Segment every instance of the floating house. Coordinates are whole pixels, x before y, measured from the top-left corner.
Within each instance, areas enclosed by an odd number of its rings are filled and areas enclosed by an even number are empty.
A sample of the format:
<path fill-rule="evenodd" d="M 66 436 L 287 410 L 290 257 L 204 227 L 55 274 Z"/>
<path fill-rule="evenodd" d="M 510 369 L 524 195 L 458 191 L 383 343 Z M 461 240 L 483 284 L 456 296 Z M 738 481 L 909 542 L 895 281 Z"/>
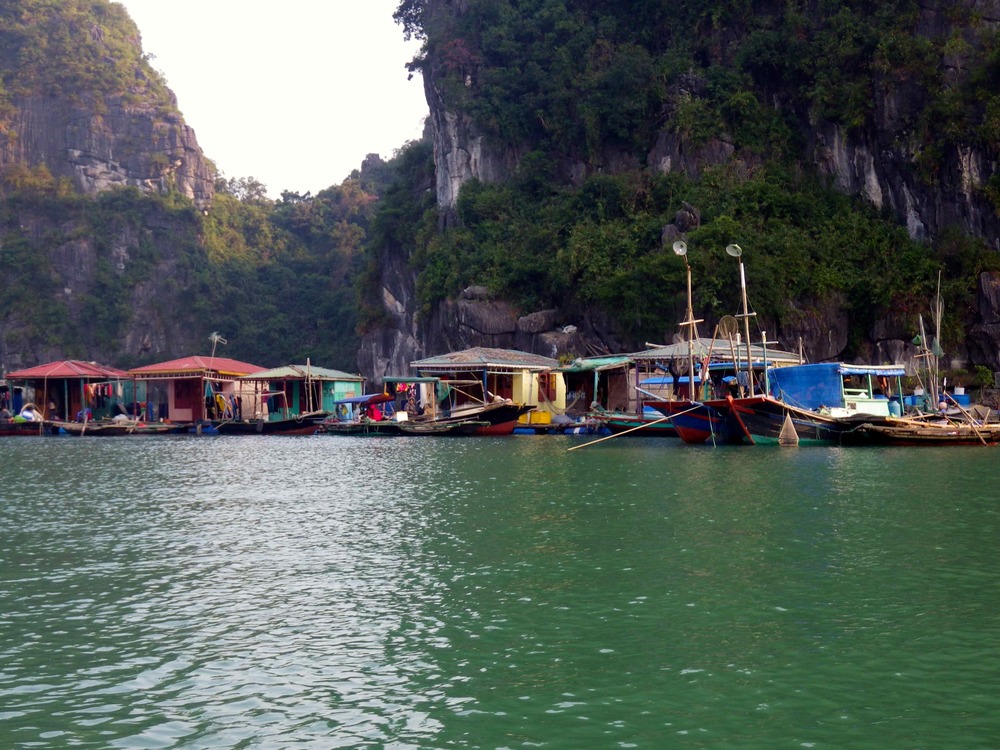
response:
<path fill-rule="evenodd" d="M 627 355 L 579 358 L 568 365 L 560 366 L 556 371 L 562 375 L 565 386 L 565 404 L 563 412 L 569 417 L 577 421 L 587 418 L 596 407 L 609 412 L 626 412 L 634 401 L 631 397 L 634 380 L 632 373 L 635 367 L 634 361 Z"/>
<path fill-rule="evenodd" d="M 422 377 L 436 377 L 442 380 L 478 381 L 483 392 L 480 397 L 506 399 L 520 405 L 535 407 L 518 418 L 521 424 L 546 424 L 565 407 L 565 389 L 561 374 L 557 372 L 558 361 L 548 357 L 519 351 L 484 347 L 475 347 L 469 349 L 410 362 L 410 367 Z"/>
<path fill-rule="evenodd" d="M 0 395 L 0 399 L 12 414 L 17 414 L 28 403 L 34 404 L 48 420 L 72 421 L 83 409 L 89 409 L 92 419 L 113 416 L 114 406 L 128 397 L 127 382 L 131 377 L 126 371 L 92 362 L 73 360 L 61 360 L 7 373 L 4 378 L 8 381 L 7 390 Z"/>
<path fill-rule="evenodd" d="M 135 416 L 149 420 L 160 419 L 173 422 L 194 422 L 219 419 L 234 409 L 251 413 L 261 408 L 257 398 L 255 384 L 240 380 L 244 376 L 263 371 L 264 367 L 223 357 L 211 356 L 191 356 L 132 369 L 127 374 L 135 380 L 138 401 L 145 405 L 145 413 Z"/>
<path fill-rule="evenodd" d="M 274 419 L 311 414 L 328 414 L 333 412 L 337 402 L 362 395 L 365 381 L 363 376 L 332 369 L 313 366 L 308 362 L 304 365 L 287 365 L 242 376 L 238 379 L 253 385 L 258 396 L 257 403 L 264 404 L 266 413 L 255 414 L 244 412 L 244 418 L 266 417 Z"/>

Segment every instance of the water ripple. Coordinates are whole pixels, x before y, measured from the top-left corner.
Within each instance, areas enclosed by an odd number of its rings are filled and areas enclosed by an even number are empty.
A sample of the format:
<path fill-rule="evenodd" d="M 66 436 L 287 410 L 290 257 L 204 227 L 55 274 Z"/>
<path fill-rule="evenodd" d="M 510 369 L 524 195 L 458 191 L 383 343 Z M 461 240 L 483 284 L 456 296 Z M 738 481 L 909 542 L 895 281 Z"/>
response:
<path fill-rule="evenodd" d="M 225 748 L 778 747 L 912 747 L 987 747 L 1000 735 L 1000 676 L 992 666 L 1000 635 L 992 593 L 1000 571 L 994 550 L 1000 517 L 987 488 L 992 471 L 992 452 L 955 452 L 689 449 L 671 441 L 625 439 L 567 454 L 572 439 L 361 439 L 303 438 L 2 439 L 6 478 L 0 502 L 0 747 Z"/>

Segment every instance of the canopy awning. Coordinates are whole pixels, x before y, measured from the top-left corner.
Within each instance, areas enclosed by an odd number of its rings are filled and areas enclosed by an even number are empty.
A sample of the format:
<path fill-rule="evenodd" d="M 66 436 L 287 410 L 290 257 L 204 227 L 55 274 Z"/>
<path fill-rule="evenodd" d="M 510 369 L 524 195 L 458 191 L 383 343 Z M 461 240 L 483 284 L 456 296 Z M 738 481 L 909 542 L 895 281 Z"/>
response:
<path fill-rule="evenodd" d="M 353 405 L 368 405 L 393 401 L 393 397 L 384 393 L 374 393 L 340 399 L 334 402 L 334 405 L 352 404 Z"/>
<path fill-rule="evenodd" d="M 873 366 L 859 365 L 841 364 L 837 371 L 843 375 L 873 375 L 879 377 L 887 377 L 906 376 L 906 369 L 900 365 L 887 365 Z"/>
<path fill-rule="evenodd" d="M 474 385 L 481 384 L 481 380 L 468 380 L 421 376 L 387 376 L 382 378 L 384 383 L 429 384 L 444 383 L 450 385 Z"/>

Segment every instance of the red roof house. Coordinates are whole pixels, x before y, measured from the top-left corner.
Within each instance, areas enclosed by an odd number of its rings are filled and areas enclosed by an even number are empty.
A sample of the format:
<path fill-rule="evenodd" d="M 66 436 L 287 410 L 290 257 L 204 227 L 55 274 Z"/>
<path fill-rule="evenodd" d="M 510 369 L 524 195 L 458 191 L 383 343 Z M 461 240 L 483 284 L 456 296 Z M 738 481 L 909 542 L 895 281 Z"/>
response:
<path fill-rule="evenodd" d="M 74 360 L 61 360 L 7 373 L 4 378 L 10 383 L 0 395 L 0 402 L 17 412 L 27 403 L 33 403 L 49 420 L 69 420 L 86 405 L 89 409 L 95 406 L 97 390 L 106 388 L 110 391 L 111 387 L 97 385 L 131 378 L 126 371 L 93 362 Z M 106 403 L 110 407 L 110 399 L 101 399 L 101 403 Z"/>
<path fill-rule="evenodd" d="M 131 369 L 129 373 L 137 382 L 146 384 L 146 401 L 154 417 L 177 422 L 191 422 L 234 417 L 236 411 L 241 411 L 244 395 L 249 399 L 256 398 L 251 386 L 247 385 L 238 377 L 264 371 L 264 367 L 224 357 L 196 355 Z"/>

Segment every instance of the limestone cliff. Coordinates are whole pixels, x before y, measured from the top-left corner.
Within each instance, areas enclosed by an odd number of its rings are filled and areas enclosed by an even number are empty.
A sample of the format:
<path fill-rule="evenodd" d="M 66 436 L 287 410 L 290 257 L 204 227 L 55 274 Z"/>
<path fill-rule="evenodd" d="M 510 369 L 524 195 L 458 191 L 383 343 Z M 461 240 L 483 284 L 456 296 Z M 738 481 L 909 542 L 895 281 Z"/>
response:
<path fill-rule="evenodd" d="M 192 208 L 142 197 L 180 192 L 201 210 L 213 203 L 215 172 L 177 108 L 176 99 L 143 54 L 138 30 L 121 5 L 103 0 L 0 0 L 0 248 L 0 369 L 11 369 L 69 356 L 113 363 L 139 361 L 189 350 L 202 338 L 193 309 L 197 294 L 190 289 L 206 261 L 198 238 L 198 216 Z M 112 188 L 134 188 L 141 192 L 115 192 Z"/>
<path fill-rule="evenodd" d="M 205 328 L 213 323 L 203 321 L 205 293 L 197 278 L 206 261 L 198 241 L 198 218 L 189 211 L 173 211 L 154 201 L 128 191 L 103 210 L 90 202 L 45 196 L 38 200 L 20 200 L 2 207 L 0 218 L 4 255 L 0 263 L 7 288 L 0 289 L 0 370 L 11 370 L 68 357 L 120 365 L 166 358 L 204 347 Z"/>
<path fill-rule="evenodd" d="M 0 13 L 0 172 L 12 167 L 45 167 L 55 177 L 68 177 L 79 191 L 90 196 L 116 186 L 133 186 L 143 191 L 165 192 L 174 188 L 201 207 L 207 207 L 213 197 L 215 169 L 202 153 L 194 133 L 178 112 L 176 99 L 142 52 L 139 32 L 122 7 L 113 3 L 69 0 L 55 7 L 30 0 L 1 0 Z"/>
<path fill-rule="evenodd" d="M 71 103 L 49 97 L 30 96 L 11 99 L 13 113 L 8 116 L 6 132 L 0 133 L 0 169 L 13 165 L 26 166 L 45 165 L 54 177 L 69 177 L 80 192 L 91 195 L 116 187 L 133 186 L 143 191 L 164 193 L 174 188 L 201 208 L 210 205 L 214 192 L 214 169 L 199 148 L 194 132 L 176 112 L 162 110 L 158 105 L 145 103 L 128 104 L 119 96 L 97 107 L 90 96 L 87 102 Z"/>

